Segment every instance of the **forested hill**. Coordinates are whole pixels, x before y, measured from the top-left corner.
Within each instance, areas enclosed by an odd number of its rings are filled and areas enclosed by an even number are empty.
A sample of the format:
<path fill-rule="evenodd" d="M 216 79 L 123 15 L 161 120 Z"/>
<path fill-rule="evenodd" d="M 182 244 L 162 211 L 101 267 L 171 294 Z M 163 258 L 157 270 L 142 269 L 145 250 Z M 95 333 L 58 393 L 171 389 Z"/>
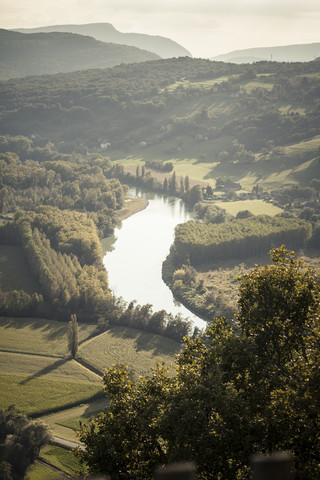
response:
<path fill-rule="evenodd" d="M 105 42 L 111 42 L 120 44 L 133 46 L 153 52 L 163 58 L 179 57 L 184 56 L 191 56 L 190 52 L 173 40 L 160 36 L 151 35 L 136 33 L 123 33 L 119 31 L 110 23 L 91 23 L 93 24 L 75 25 L 58 25 L 24 29 L 14 29 L 23 33 L 56 32 L 68 32 L 91 36 L 97 40 Z"/>
<path fill-rule="evenodd" d="M 263 47 L 250 48 L 250 49 L 237 50 L 213 57 L 212 60 L 236 63 L 249 63 L 267 60 L 273 60 L 279 62 L 306 62 L 311 61 L 320 56 L 320 43 L 314 43 L 310 44 L 299 44 L 283 46 Z"/>
<path fill-rule="evenodd" d="M 140 62 L 160 58 L 155 54 L 135 47 L 110 43 L 103 43 L 92 38 L 70 33 L 48 33 L 26 34 L 0 29 L 0 52 L 1 64 L 0 79 L 5 79 L 36 75 L 82 70 L 111 67 L 123 63 Z"/>
<path fill-rule="evenodd" d="M 63 142 L 73 150 L 99 148 L 103 138 L 111 144 L 107 154 L 122 159 L 128 155 L 165 160 L 188 160 L 212 165 L 212 178 L 232 175 L 233 179 L 240 182 L 249 175 L 272 182 L 279 177 L 282 182 L 290 176 L 292 181 L 306 184 L 315 177 L 319 167 L 320 126 L 320 63 L 316 61 L 307 63 L 292 63 L 260 62 L 254 65 L 237 65 L 185 57 L 117 66 L 112 68 L 25 78 L 0 83 L 0 101 L 2 108 L 0 119 L 1 134 L 39 136 L 56 143 Z"/>

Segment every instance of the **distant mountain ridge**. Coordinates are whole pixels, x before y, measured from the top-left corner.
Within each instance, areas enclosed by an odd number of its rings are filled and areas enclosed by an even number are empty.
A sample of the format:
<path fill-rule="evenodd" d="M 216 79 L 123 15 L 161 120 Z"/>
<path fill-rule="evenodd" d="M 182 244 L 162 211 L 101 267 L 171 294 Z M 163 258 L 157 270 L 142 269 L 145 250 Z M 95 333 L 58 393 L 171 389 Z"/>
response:
<path fill-rule="evenodd" d="M 192 56 L 190 52 L 176 42 L 166 37 L 135 33 L 123 33 L 119 31 L 110 23 L 91 23 L 93 24 L 73 25 L 57 25 L 32 28 L 25 28 L 13 29 L 16 31 L 23 33 L 56 32 L 66 32 L 89 36 L 93 37 L 97 40 L 105 42 L 111 42 L 124 45 L 133 46 L 138 48 L 147 50 L 156 54 L 163 58 L 168 58 L 186 56 Z"/>
<path fill-rule="evenodd" d="M 44 33 L 28 34 L 0 29 L 0 80 L 35 75 L 39 75 L 111 67 L 124 63 L 133 63 L 159 59 L 159 55 L 134 47 L 97 41 L 93 38 L 71 33 Z"/>
<path fill-rule="evenodd" d="M 306 62 L 315 60 L 316 58 L 320 56 L 320 43 L 313 43 L 309 44 L 299 44 L 283 46 L 265 47 L 261 47 L 239 50 L 232 51 L 225 54 L 219 55 L 211 58 L 211 60 L 235 63 L 252 63 L 258 61 L 266 61 L 264 60 L 282 62 Z"/>

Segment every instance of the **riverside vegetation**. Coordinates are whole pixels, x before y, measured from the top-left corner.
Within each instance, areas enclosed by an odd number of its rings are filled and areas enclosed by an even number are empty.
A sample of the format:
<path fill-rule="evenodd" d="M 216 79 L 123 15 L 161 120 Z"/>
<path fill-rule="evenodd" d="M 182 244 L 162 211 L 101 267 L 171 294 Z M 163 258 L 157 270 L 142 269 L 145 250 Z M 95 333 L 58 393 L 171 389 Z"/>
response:
<path fill-rule="evenodd" d="M 231 262 L 232 253 L 239 252 L 232 267 L 240 275 L 246 270 L 235 262 L 247 260 L 252 251 L 245 242 L 248 237 L 259 255 L 289 239 L 296 240 L 294 247 L 312 247 L 317 257 L 319 229 L 319 62 L 288 64 L 261 62 L 253 66 L 227 64 L 187 58 L 180 58 L 77 73 L 18 79 L 0 83 L 1 110 L 0 123 L 0 211 L 1 308 L 3 384 L 8 394 L 1 404 L 16 399 L 26 413 L 37 415 L 89 400 L 101 393 L 101 374 L 116 361 L 130 366 L 130 376 L 147 375 L 155 360 L 167 360 L 180 351 L 182 339 L 192 333 L 190 322 L 162 311 L 152 312 L 152 305 L 136 305 L 134 301 L 127 303 L 110 293 L 99 240 L 112 232 L 124 204 L 127 183 L 132 182 L 156 191 L 182 196 L 190 205 L 195 205 L 201 223 L 191 223 L 176 230 L 184 241 L 192 229 L 218 236 L 230 232 L 230 246 L 220 240 L 211 246 L 199 243 L 199 234 L 190 242 L 175 242 L 171 255 L 180 250 L 179 263 L 165 262 L 164 273 L 178 297 L 205 316 L 225 314 L 232 318 L 234 309 L 224 301 L 223 295 L 209 288 L 203 270 L 215 262 L 210 283 L 220 284 L 222 276 L 215 267 Z M 218 389 L 216 398 L 201 374 L 195 398 L 200 398 L 202 387 L 215 406 L 208 425 L 199 422 L 199 458 L 183 447 L 189 440 L 179 434 L 167 440 L 162 429 L 171 424 L 152 417 L 152 432 L 143 427 L 138 437 L 146 447 L 132 449 L 133 455 L 116 475 L 124 478 L 130 469 L 138 475 L 137 467 L 148 475 L 153 464 L 177 459 L 195 459 L 199 464 L 199 472 L 206 477 L 207 451 L 201 442 L 204 436 L 217 456 L 215 475 L 247 478 L 246 460 L 237 453 L 276 448 L 288 448 L 294 452 L 298 475 L 307 478 L 317 472 L 314 456 L 312 421 L 317 421 L 315 400 L 317 377 L 318 326 L 305 332 L 305 344 L 275 345 L 262 356 L 255 350 L 261 339 L 258 315 L 254 328 L 246 326 L 245 304 L 239 304 L 240 337 L 223 322 L 217 321 L 207 333 L 212 342 L 209 356 L 215 358 L 216 364 L 201 365 Z M 205 338 L 190 341 L 178 362 L 178 376 L 173 380 L 160 370 L 133 386 L 130 379 L 128 395 L 135 401 L 135 387 L 144 405 L 144 395 L 159 379 L 169 386 L 168 397 L 172 418 L 189 403 L 192 382 L 182 383 L 184 372 L 190 380 L 206 355 Z M 283 213 L 273 219 L 266 216 L 251 218 L 247 211 L 235 219 L 214 206 L 215 200 L 240 200 L 234 188 L 250 190 L 261 202 L 273 189 L 272 200 Z M 68 325 L 71 315 L 76 315 L 79 322 L 78 351 L 71 360 L 67 347 Z M 287 271 L 294 276 L 294 268 L 305 270 L 283 251 L 274 256 L 275 272 Z M 248 414 L 240 418 L 241 432 L 232 443 L 232 420 L 214 401 Z M 128 375 L 119 366 L 111 397 L 115 394 L 115 409 L 121 406 L 122 380 Z M 176 380 L 182 396 L 171 409 L 171 386 Z M 318 295 L 315 278 L 309 271 L 310 301 Z M 101 434 L 92 428 L 92 438 L 84 428 L 82 435 L 86 442 L 94 442 Z M 101 470 L 93 457 L 85 457 L 92 471 Z M 285 426 L 291 436 L 286 444 L 278 426 Z M 265 434 L 277 426 L 277 444 Z M 252 419 L 250 440 L 245 435 L 246 419 Z M 297 339 L 295 319 L 289 329 L 290 337 Z M 229 362 L 228 351 L 237 353 L 235 366 Z M 197 416 L 191 405 L 186 425 Z M 39 352 L 30 339 L 42 337 Z M 303 430 L 303 421 L 307 428 L 299 439 L 290 433 Z M 279 414 L 273 424 L 270 414 L 279 407 Z M 260 383 L 258 372 L 262 364 L 266 369 Z M 310 382 L 300 376 L 301 371 L 308 371 Z M 258 408 L 268 396 L 265 410 Z M 260 232 L 252 230 L 253 225 L 260 225 Z M 108 158 L 102 143 L 108 143 Z M 232 282 L 232 296 L 235 303 L 235 288 Z M 206 408 L 204 398 L 197 405 Z M 110 465 L 119 460 L 110 457 Z M 246 292 L 243 298 L 252 302 Z"/>

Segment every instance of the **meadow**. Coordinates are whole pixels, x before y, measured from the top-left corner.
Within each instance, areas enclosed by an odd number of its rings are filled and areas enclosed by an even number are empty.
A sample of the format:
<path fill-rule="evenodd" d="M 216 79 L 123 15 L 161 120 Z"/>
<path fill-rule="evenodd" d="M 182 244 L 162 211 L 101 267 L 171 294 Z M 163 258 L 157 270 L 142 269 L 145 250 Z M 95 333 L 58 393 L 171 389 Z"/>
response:
<path fill-rule="evenodd" d="M 116 363 L 127 364 L 135 377 L 149 372 L 156 362 L 172 362 L 175 354 L 179 352 L 181 345 L 173 340 L 128 328 L 115 327 L 101 334 L 97 330 L 95 325 L 79 324 L 79 350 L 75 361 L 70 358 L 67 347 L 67 324 L 57 321 L 41 319 L 0 318 L 0 407 L 4 408 L 15 403 L 19 410 L 30 415 L 37 416 L 91 401 L 98 395 L 102 395 L 102 375 L 104 370 Z M 72 412 L 64 421 L 75 416 Z M 101 376 L 97 375 L 96 370 L 101 371 Z"/>
<path fill-rule="evenodd" d="M 163 362 L 172 363 L 175 354 L 179 353 L 181 349 L 181 344 L 173 340 L 157 335 L 126 327 L 114 327 L 97 337 L 87 341 L 82 346 L 79 351 L 78 357 L 95 368 L 102 373 L 116 363 L 120 363 L 128 366 L 134 376 L 149 374 L 156 362 Z"/>
<path fill-rule="evenodd" d="M 70 451 L 62 447 L 55 445 L 47 445 L 41 450 L 40 457 L 30 469 L 26 475 L 25 480 L 43 480 L 44 478 L 47 480 L 56 480 L 65 479 L 67 475 L 71 475 L 80 470 L 80 463 Z M 51 466 L 48 465 L 41 462 L 48 462 Z"/>

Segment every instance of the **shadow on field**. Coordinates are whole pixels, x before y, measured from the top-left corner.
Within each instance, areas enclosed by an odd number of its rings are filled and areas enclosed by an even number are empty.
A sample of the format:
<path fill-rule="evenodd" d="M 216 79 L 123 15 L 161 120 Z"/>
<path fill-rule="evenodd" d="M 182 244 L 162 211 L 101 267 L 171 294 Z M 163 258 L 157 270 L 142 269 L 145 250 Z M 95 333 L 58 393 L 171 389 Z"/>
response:
<path fill-rule="evenodd" d="M 138 351 L 151 351 L 153 355 L 170 355 L 172 356 L 180 352 L 182 346 L 177 342 L 173 340 L 153 333 L 143 332 L 140 330 L 132 328 L 120 327 L 109 329 L 109 335 L 116 338 L 125 339 L 133 339 L 135 342 L 137 352 Z"/>
<path fill-rule="evenodd" d="M 69 359 L 67 359 L 63 358 L 58 360 L 42 369 L 25 379 L 23 380 L 18 384 L 23 385 L 24 385 L 36 378 L 38 378 L 47 374 L 58 368 L 69 361 Z"/>
<path fill-rule="evenodd" d="M 1 320 L 2 327 L 7 328 L 23 329 L 27 327 L 28 328 L 34 330 L 40 330 L 46 334 L 46 338 L 48 341 L 62 338 L 66 335 L 67 327 L 67 323 L 62 323 L 61 321 L 61 325 L 57 326 L 57 322 L 50 320 L 39 319 L 31 318 L 33 319 L 25 318 L 11 318 L 5 319 L 4 316 Z"/>

